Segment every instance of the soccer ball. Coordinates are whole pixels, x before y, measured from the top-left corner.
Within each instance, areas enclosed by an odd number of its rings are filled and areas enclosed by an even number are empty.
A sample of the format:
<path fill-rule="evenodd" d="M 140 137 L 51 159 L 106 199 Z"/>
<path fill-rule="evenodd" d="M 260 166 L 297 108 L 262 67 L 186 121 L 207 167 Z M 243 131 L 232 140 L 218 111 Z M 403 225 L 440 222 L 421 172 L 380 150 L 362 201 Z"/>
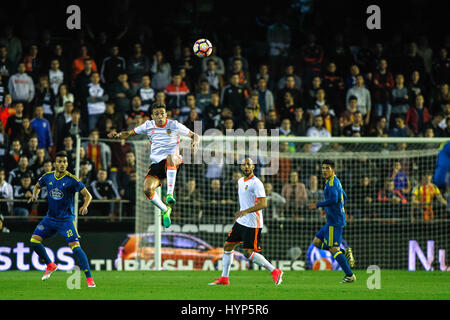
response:
<path fill-rule="evenodd" d="M 210 41 L 206 39 L 200 39 L 196 41 L 193 46 L 193 51 L 196 56 L 201 58 L 209 56 L 212 52 L 213 47 Z"/>

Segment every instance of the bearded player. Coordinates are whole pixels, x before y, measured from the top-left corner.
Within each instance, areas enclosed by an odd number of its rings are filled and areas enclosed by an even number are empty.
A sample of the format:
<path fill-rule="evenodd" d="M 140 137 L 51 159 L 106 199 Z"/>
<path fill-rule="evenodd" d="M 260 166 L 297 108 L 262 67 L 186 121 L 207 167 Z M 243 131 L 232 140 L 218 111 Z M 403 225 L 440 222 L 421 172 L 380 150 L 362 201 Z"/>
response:
<path fill-rule="evenodd" d="M 245 257 L 254 263 L 268 270 L 271 274 L 276 285 L 281 284 L 283 272 L 275 267 L 261 254 L 261 233 L 263 226 L 263 222 L 262 209 L 267 208 L 267 203 L 264 185 L 253 173 L 255 167 L 251 158 L 244 158 L 241 164 L 241 170 L 245 176 L 238 180 L 238 193 L 240 205 L 240 211 L 235 214 L 235 222 L 224 244 L 224 253 L 222 258 L 223 268 L 221 277 L 209 285 L 229 285 L 229 273 L 234 254 L 234 250 L 239 244 L 243 243 L 243 250 Z"/>
<path fill-rule="evenodd" d="M 313 240 L 313 243 L 318 249 L 329 250 L 347 276 L 341 281 L 343 283 L 356 281 L 356 277 L 351 270 L 354 264 L 353 254 L 351 248 L 347 248 L 343 253 L 340 248 L 343 228 L 346 224 L 344 205 L 347 200 L 347 196 L 341 185 L 340 181 L 335 174 L 335 165 L 333 161 L 325 159 L 322 163 L 322 175 L 326 180 L 324 192 L 325 201 L 317 203 L 309 203 L 309 209 L 314 210 L 320 207 L 324 208 L 326 215 L 326 224 L 318 231 Z"/>
<path fill-rule="evenodd" d="M 175 120 L 168 120 L 165 104 L 156 103 L 151 106 L 151 114 L 152 120 L 147 120 L 141 125 L 129 131 L 123 131 L 119 133 L 113 131 L 108 134 L 109 138 L 126 139 L 139 134 L 146 134 L 150 141 L 151 147 L 150 158 L 151 164 L 145 178 L 144 185 L 144 192 L 147 198 L 163 212 L 163 224 L 166 228 L 170 227 L 171 223 L 170 215 L 172 211 L 171 206 L 176 203 L 173 193 L 175 186 L 177 171 L 182 164 L 182 157 L 179 152 L 180 135 L 190 137 L 192 141 L 191 145 L 193 149 L 198 145 L 199 137 L 184 125 Z M 162 201 L 155 190 L 161 185 L 161 180 L 167 178 L 167 187 L 166 204 Z"/>

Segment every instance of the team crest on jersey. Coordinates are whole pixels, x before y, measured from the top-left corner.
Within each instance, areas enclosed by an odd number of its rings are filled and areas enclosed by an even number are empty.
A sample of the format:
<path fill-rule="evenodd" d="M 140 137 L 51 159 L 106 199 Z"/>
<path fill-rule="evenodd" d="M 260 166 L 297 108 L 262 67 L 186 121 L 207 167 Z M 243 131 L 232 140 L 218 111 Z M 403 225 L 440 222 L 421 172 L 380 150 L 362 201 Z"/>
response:
<path fill-rule="evenodd" d="M 169 129 L 167 129 L 167 134 L 170 135 L 171 134 L 171 130 Z"/>
<path fill-rule="evenodd" d="M 64 196 L 63 192 L 61 191 L 57 188 L 53 189 L 49 193 L 51 197 L 55 200 L 61 200 Z"/>
<path fill-rule="evenodd" d="M 248 189 L 248 185 L 246 185 L 244 189 L 247 190 Z"/>

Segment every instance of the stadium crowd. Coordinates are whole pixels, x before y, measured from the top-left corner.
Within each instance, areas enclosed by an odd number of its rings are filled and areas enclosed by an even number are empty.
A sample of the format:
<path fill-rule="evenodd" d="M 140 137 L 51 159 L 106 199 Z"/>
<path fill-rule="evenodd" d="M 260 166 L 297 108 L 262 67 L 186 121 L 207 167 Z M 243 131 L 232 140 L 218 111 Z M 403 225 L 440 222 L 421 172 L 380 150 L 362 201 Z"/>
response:
<path fill-rule="evenodd" d="M 195 39 L 178 37 L 159 48 L 145 47 L 145 31 L 139 40 L 130 33 L 128 24 L 118 35 L 105 32 L 95 33 L 88 25 L 74 41 L 66 41 L 52 35 L 48 29 L 41 30 L 38 38 L 32 41 L 23 41 L 8 24 L 0 32 L 0 196 L 5 199 L 28 199 L 37 180 L 42 174 L 52 170 L 52 158 L 57 151 L 64 150 L 69 154 L 69 172 L 74 170 L 76 134 L 87 139 L 82 143 L 80 178 L 89 188 L 95 199 L 104 200 L 124 199 L 132 201 L 126 207 L 127 215 L 132 215 L 135 198 L 136 158 L 131 143 L 101 142 L 111 130 L 130 130 L 150 118 L 149 106 L 155 102 L 165 103 L 169 117 L 183 123 L 193 131 L 196 120 L 202 122 L 202 133 L 209 129 L 278 129 L 280 136 L 336 137 L 450 137 L 450 62 L 448 41 L 435 46 L 429 45 L 426 36 L 390 41 L 371 41 L 364 36 L 359 43 L 348 43 L 342 33 L 333 34 L 333 41 L 325 41 L 312 32 L 306 34 L 304 43 L 296 51 L 290 47 L 295 35 L 278 14 L 266 25 L 266 54 L 263 59 L 250 56 L 244 43 L 236 43 L 228 49 L 215 44 L 211 57 L 200 59 L 192 54 L 192 45 Z M 303 176 L 297 163 L 282 162 L 279 180 L 267 181 L 267 191 L 279 206 L 289 206 L 288 210 L 271 208 L 273 218 L 304 207 L 307 201 L 321 196 L 320 173 Z M 232 204 L 236 199 L 223 190 L 232 190 L 240 172 L 220 172 L 220 176 L 212 167 L 201 174 L 208 182 L 198 181 L 191 175 L 178 185 L 180 200 L 195 209 L 203 203 Z M 395 174 L 384 186 L 385 177 L 378 177 L 380 192 L 371 190 L 371 201 L 385 202 L 392 198 L 400 204 L 411 196 L 412 186 L 402 189 Z M 45 214 L 45 202 L 35 208 L 25 202 L 0 202 L 1 214 L 23 216 Z M 326 149 L 321 143 L 298 146 L 288 143 L 279 145 L 285 152 L 319 152 Z M 101 203 L 92 205 L 93 215 L 117 215 L 117 205 Z M 375 177 L 365 177 L 361 173 L 362 185 Z M 215 208 L 209 207 L 204 214 L 214 214 Z M 206 193 L 194 192 L 201 186 L 207 189 Z M 47 196 L 44 189 L 40 198 Z"/>

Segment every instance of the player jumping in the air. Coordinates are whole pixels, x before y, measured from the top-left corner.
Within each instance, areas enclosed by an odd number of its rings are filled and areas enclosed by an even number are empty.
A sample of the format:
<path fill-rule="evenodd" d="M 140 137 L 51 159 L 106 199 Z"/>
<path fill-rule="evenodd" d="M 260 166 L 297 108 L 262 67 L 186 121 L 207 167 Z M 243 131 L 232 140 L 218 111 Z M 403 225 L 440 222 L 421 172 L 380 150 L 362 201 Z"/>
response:
<path fill-rule="evenodd" d="M 36 228 L 31 238 L 31 246 L 33 250 L 40 258 L 44 260 L 47 266 L 45 273 L 41 280 L 47 280 L 57 268 L 56 264 L 52 262 L 48 256 L 44 247 L 42 241 L 59 233 L 66 237 L 67 242 L 76 257 L 81 268 L 85 272 L 88 287 L 94 287 L 96 286 L 90 272 L 89 262 L 85 253 L 80 246 L 78 233 L 74 223 L 74 196 L 76 192 L 80 192 L 85 200 L 78 212 L 82 215 L 86 215 L 88 211 L 88 207 L 92 199 L 91 195 L 82 182 L 75 176 L 66 171 L 68 164 L 68 159 L 65 151 L 61 151 L 56 154 L 54 166 L 55 170 L 45 174 L 39 179 L 34 188 L 32 196 L 28 202 L 30 203 L 36 201 L 39 193 L 43 187 L 47 187 L 48 211 L 46 217 L 42 220 Z"/>
<path fill-rule="evenodd" d="M 235 214 L 236 220 L 224 244 L 224 253 L 222 257 L 223 268 L 221 277 L 209 285 L 229 285 L 229 273 L 234 254 L 234 249 L 242 242 L 244 254 L 249 260 L 271 272 L 274 281 L 276 285 L 281 284 L 283 272 L 275 267 L 261 254 L 261 233 L 263 226 L 263 222 L 262 209 L 267 208 L 267 203 L 264 185 L 253 173 L 255 167 L 251 158 L 245 158 L 241 164 L 241 169 L 244 175 L 238 182 L 238 193 L 240 205 L 240 211 Z"/>
<path fill-rule="evenodd" d="M 162 104 L 156 103 L 151 106 L 151 113 L 152 121 L 148 120 L 141 125 L 129 131 L 124 131 L 117 133 L 113 131 L 108 134 L 108 138 L 126 139 L 139 134 L 146 134 L 150 141 L 151 147 L 150 158 L 151 164 L 146 176 L 144 183 L 144 193 L 149 200 L 163 212 L 163 224 L 166 228 L 170 227 L 171 223 L 170 215 L 172 211 L 171 205 L 176 203 L 173 193 L 174 191 L 177 172 L 183 162 L 179 151 L 180 135 L 187 136 L 192 139 L 191 148 L 196 148 L 200 137 L 182 124 L 175 120 L 171 120 L 167 119 L 166 106 Z M 166 203 L 164 204 L 158 195 L 155 190 L 161 185 L 161 180 L 167 177 L 167 190 Z"/>
<path fill-rule="evenodd" d="M 327 223 L 318 231 L 312 243 L 319 249 L 329 250 L 347 276 L 340 282 L 354 282 L 356 278 L 351 269 L 354 265 L 354 260 L 351 248 L 346 248 L 344 252 L 339 248 L 342 240 L 342 232 L 343 228 L 346 224 L 344 205 L 347 200 L 347 196 L 339 180 L 335 174 L 335 165 L 333 161 L 325 159 L 322 163 L 322 173 L 326 181 L 324 192 L 325 201 L 317 203 L 313 203 L 309 204 L 309 209 L 313 210 L 319 207 L 323 207 L 325 211 Z"/>

